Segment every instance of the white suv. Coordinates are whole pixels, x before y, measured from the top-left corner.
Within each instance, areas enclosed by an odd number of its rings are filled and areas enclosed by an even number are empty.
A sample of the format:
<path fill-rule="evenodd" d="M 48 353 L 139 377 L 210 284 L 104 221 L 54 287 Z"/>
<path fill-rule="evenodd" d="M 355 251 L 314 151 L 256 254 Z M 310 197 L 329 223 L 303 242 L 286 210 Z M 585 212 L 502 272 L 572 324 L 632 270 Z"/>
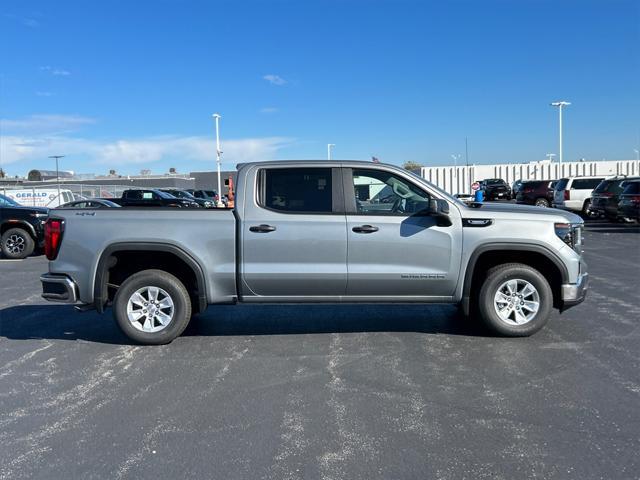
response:
<path fill-rule="evenodd" d="M 591 199 L 591 193 L 605 177 L 601 176 L 597 177 L 593 176 L 583 176 L 581 177 L 573 177 L 563 178 L 558 181 L 554 190 L 553 207 L 565 209 L 588 215 Z"/>

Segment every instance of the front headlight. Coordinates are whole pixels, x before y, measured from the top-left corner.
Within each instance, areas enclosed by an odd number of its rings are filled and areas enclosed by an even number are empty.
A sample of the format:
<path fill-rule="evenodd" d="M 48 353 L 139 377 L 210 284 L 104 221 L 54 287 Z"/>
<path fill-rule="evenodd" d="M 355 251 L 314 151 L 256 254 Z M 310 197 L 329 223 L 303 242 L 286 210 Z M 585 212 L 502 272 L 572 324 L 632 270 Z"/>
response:
<path fill-rule="evenodd" d="M 204 204 L 205 208 L 213 208 L 213 203 L 209 201 L 205 201 Z"/>
<path fill-rule="evenodd" d="M 556 235 L 566 244 L 578 253 L 582 255 L 583 235 L 583 224 L 555 223 L 554 227 Z"/>

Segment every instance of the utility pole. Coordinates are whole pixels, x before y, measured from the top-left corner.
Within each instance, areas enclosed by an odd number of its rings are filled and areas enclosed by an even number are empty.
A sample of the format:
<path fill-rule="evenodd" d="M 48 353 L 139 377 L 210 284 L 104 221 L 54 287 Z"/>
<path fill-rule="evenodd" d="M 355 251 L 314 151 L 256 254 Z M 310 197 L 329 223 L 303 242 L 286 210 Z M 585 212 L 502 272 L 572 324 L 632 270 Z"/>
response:
<path fill-rule="evenodd" d="M 64 158 L 64 155 L 55 155 L 47 157 L 55 159 L 56 165 L 56 171 L 57 189 L 58 197 L 57 195 L 58 202 L 58 206 L 62 205 L 61 200 L 60 182 L 59 175 L 59 171 L 58 162 L 60 158 Z"/>
<path fill-rule="evenodd" d="M 221 117 L 218 113 L 214 113 L 213 117 L 215 121 L 216 141 L 216 152 L 217 174 L 217 185 L 218 201 L 216 206 L 219 207 L 222 202 L 221 177 L 221 156 L 222 152 L 220 148 L 219 123 Z"/>
<path fill-rule="evenodd" d="M 333 144 L 329 143 L 328 145 L 327 143 L 327 158 L 328 160 L 332 160 L 332 148 L 335 147 L 335 144 Z"/>
<path fill-rule="evenodd" d="M 465 163 L 467 168 L 469 165 L 468 147 L 468 140 L 466 136 L 465 139 Z"/>
<path fill-rule="evenodd" d="M 552 106 L 558 107 L 559 115 L 559 163 L 562 164 L 563 160 L 563 130 L 562 115 L 563 107 L 571 105 L 571 103 L 566 101 L 557 101 L 550 104 Z"/>

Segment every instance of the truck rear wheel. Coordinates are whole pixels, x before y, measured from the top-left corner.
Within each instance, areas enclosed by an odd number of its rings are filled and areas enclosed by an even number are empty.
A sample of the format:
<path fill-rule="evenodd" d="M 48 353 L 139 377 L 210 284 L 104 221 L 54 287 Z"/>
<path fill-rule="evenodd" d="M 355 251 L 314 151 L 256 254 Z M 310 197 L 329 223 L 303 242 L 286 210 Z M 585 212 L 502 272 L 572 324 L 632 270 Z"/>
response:
<path fill-rule="evenodd" d="M 514 337 L 531 335 L 541 329 L 547 322 L 553 306 L 553 294 L 548 282 L 540 272 L 528 265 L 516 263 L 511 263 L 496 266 L 490 269 L 479 293 L 478 306 L 480 314 L 485 324 L 492 330 L 501 335 Z"/>
<path fill-rule="evenodd" d="M 191 317 L 191 302 L 188 292 L 178 278 L 164 271 L 158 270 L 144 270 L 133 275 L 124 282 L 119 288 L 114 299 L 113 310 L 116 322 L 120 329 L 131 339 L 142 344 L 156 345 L 169 343 L 179 336 L 187 326 Z"/>
<path fill-rule="evenodd" d="M 35 246 L 34 240 L 28 232 L 21 228 L 11 228 L 2 235 L 1 244 L 2 253 L 8 258 L 13 259 L 22 259 L 27 257 L 33 253 Z"/>

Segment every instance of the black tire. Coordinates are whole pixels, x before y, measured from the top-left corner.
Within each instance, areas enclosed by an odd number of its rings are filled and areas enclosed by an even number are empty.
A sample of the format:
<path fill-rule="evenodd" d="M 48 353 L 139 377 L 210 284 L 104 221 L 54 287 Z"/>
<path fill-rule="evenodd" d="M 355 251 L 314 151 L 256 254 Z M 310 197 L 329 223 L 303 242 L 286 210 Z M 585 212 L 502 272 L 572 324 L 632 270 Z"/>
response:
<path fill-rule="evenodd" d="M 582 216 L 585 218 L 596 218 L 600 216 L 599 212 L 595 212 L 590 209 L 591 204 L 591 200 L 589 199 L 584 202 L 582 210 Z"/>
<path fill-rule="evenodd" d="M 10 259 L 22 259 L 27 257 L 32 254 L 35 248 L 35 242 L 28 232 L 21 228 L 11 228 L 4 233 L 1 238 L 1 249 L 4 256 Z"/>
<path fill-rule="evenodd" d="M 496 266 L 490 269 L 480 291 L 477 304 L 480 315 L 486 326 L 491 330 L 499 335 L 513 337 L 529 336 L 541 329 L 548 321 L 553 305 L 553 294 L 548 282 L 544 276 L 537 270 L 525 264 L 509 263 Z M 500 318 L 494 305 L 494 299 L 501 285 L 510 280 L 516 279 L 527 282 L 535 288 L 539 297 L 539 307 L 537 311 L 527 323 L 515 325 Z"/>
<path fill-rule="evenodd" d="M 113 305 L 113 313 L 115 321 L 124 334 L 137 343 L 152 345 L 168 344 L 182 334 L 189 323 L 192 310 L 189 294 L 180 280 L 169 273 L 161 270 L 144 270 L 129 277 L 119 288 L 116 294 Z M 169 297 L 173 304 L 172 317 L 166 326 L 156 332 L 145 332 L 135 327 L 129 319 L 127 311 L 129 301 L 134 293 L 146 287 L 154 287 L 164 290 Z M 157 295 L 157 299 L 163 300 L 165 295 Z M 155 328 L 160 328 L 159 322 L 154 321 Z M 141 314 L 141 319 L 146 319 L 146 315 Z M 171 311 L 165 309 L 164 313 Z"/>
<path fill-rule="evenodd" d="M 535 200 L 535 206 L 549 208 L 550 206 L 550 202 L 545 198 L 539 198 Z"/>

